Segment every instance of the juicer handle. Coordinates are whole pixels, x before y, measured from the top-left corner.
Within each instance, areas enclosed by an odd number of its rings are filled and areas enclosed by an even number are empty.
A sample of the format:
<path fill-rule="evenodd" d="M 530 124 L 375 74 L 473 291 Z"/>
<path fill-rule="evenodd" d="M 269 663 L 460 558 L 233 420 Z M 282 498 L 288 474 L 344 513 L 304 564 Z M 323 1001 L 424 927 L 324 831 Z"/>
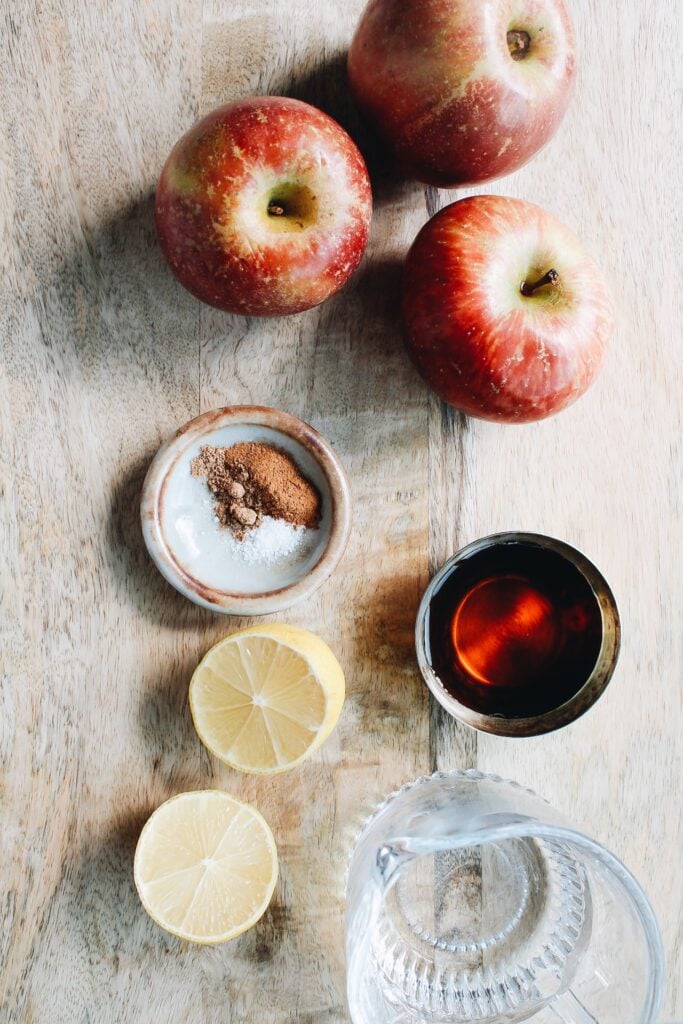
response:
<path fill-rule="evenodd" d="M 385 891 L 391 886 L 393 877 L 398 868 L 415 856 L 404 841 L 399 840 L 392 843 L 385 843 L 378 849 L 376 857 L 376 866 L 382 881 L 382 886 Z"/>

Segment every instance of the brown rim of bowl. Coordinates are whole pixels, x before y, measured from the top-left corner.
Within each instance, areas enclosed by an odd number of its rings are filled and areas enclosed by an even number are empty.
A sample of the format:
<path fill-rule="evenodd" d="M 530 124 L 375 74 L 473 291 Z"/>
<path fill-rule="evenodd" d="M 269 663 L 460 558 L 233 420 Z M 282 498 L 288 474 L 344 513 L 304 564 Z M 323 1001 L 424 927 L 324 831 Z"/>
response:
<path fill-rule="evenodd" d="M 182 594 L 201 606 L 226 614 L 245 615 L 269 614 L 283 610 L 313 593 L 330 575 L 343 555 L 350 535 L 352 504 L 347 474 L 339 458 L 327 441 L 310 425 L 292 415 L 276 409 L 260 406 L 230 406 L 209 411 L 188 422 L 167 439 L 152 460 L 143 485 L 140 504 L 143 535 L 148 552 L 166 580 Z M 188 447 L 209 431 L 231 423 L 266 427 L 293 438 L 315 459 L 327 480 L 331 497 L 331 526 L 327 544 L 319 560 L 303 578 L 288 586 L 252 594 L 227 591 L 209 586 L 192 576 L 177 560 L 168 545 L 161 527 L 161 515 L 168 473 Z"/>
<path fill-rule="evenodd" d="M 621 628 L 617 605 L 610 587 L 595 565 L 581 552 L 565 542 L 540 534 L 511 531 L 487 536 L 477 540 L 457 551 L 440 569 L 427 586 L 418 611 L 415 636 L 418 663 L 425 682 L 437 701 L 452 717 L 478 731 L 506 737 L 519 737 L 544 735 L 574 722 L 593 706 L 606 689 L 615 669 L 620 648 Z M 595 664 L 587 680 L 575 694 L 561 705 L 537 716 L 513 718 L 479 712 L 458 700 L 444 686 L 429 662 L 426 651 L 426 635 L 429 623 L 429 606 L 435 591 L 456 564 L 478 552 L 494 545 L 514 543 L 534 545 L 551 550 L 571 563 L 582 575 L 590 587 L 599 606 L 602 619 L 602 641 Z"/>

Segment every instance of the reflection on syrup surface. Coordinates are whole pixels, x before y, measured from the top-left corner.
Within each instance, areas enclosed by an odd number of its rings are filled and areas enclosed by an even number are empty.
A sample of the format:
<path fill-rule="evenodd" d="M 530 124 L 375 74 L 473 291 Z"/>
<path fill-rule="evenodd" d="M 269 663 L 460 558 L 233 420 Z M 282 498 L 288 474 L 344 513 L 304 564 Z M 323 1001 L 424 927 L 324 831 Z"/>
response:
<path fill-rule="evenodd" d="M 430 606 L 428 656 L 443 686 L 459 700 L 478 712 L 516 718 L 541 714 L 565 703 L 584 685 L 596 662 L 602 640 L 602 618 L 597 598 L 579 570 L 554 551 L 528 543 L 493 544 L 455 565 L 433 596 Z"/>

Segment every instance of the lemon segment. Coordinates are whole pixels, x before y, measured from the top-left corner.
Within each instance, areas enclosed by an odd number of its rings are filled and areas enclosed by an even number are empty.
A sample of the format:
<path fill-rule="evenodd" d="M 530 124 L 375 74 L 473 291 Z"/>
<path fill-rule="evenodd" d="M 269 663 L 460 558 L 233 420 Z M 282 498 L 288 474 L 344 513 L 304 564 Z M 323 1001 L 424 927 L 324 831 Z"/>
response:
<path fill-rule="evenodd" d="M 135 884 L 144 908 L 157 924 L 177 937 L 197 943 L 212 944 L 223 942 L 235 937 L 255 924 L 268 907 L 278 876 L 277 850 L 270 828 L 257 810 L 223 792 L 212 790 L 180 794 L 161 805 L 149 818 L 138 840 L 134 863 Z"/>
<path fill-rule="evenodd" d="M 211 649 L 197 667 L 190 685 L 190 706 L 195 726 L 203 743 L 221 760 L 239 770 L 256 773 L 274 773 L 286 770 L 300 763 L 326 740 L 336 724 L 344 702 L 345 688 L 344 674 L 334 654 L 321 638 L 302 628 L 276 624 L 241 630 L 222 640 Z"/>

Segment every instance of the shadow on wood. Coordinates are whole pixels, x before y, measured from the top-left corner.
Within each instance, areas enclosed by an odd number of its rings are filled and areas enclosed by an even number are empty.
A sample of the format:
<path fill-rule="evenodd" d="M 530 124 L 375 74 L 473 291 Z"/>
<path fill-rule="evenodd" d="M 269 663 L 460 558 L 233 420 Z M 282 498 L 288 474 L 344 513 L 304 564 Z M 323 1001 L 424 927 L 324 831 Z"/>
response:
<path fill-rule="evenodd" d="M 193 725 L 188 701 L 189 683 L 199 658 L 193 644 L 191 650 L 180 654 L 170 660 L 163 670 L 150 677 L 144 676 L 139 681 L 140 699 L 137 722 L 142 740 L 142 746 L 148 757 L 150 773 L 172 789 L 178 791 L 178 772 L 181 765 L 184 774 L 194 769 L 191 788 L 208 785 L 215 775 L 218 766 L 201 742 Z"/>
<path fill-rule="evenodd" d="M 67 910 L 69 929 L 80 948 L 81 955 L 86 956 L 95 975 L 116 973 L 123 962 L 129 962 L 152 950 L 157 956 L 171 951 L 177 941 L 157 927 L 146 914 L 140 902 L 133 880 L 133 861 L 135 849 L 143 825 L 156 806 L 151 800 L 145 800 L 145 808 L 114 823 L 103 837 L 88 844 L 88 852 L 79 864 L 73 878 Z"/>
<path fill-rule="evenodd" d="M 399 743 L 406 723 L 412 720 L 414 709 L 425 699 L 424 686 L 415 657 L 414 634 L 416 614 L 426 581 L 417 574 L 413 577 L 389 575 L 377 578 L 371 592 L 366 592 L 364 601 L 357 609 L 357 631 L 354 637 L 355 661 L 372 659 L 369 668 L 373 675 L 381 674 L 391 680 L 391 685 L 381 692 L 368 691 L 364 685 L 350 688 L 348 696 L 360 714 L 359 730 L 384 733 L 389 731 Z"/>

